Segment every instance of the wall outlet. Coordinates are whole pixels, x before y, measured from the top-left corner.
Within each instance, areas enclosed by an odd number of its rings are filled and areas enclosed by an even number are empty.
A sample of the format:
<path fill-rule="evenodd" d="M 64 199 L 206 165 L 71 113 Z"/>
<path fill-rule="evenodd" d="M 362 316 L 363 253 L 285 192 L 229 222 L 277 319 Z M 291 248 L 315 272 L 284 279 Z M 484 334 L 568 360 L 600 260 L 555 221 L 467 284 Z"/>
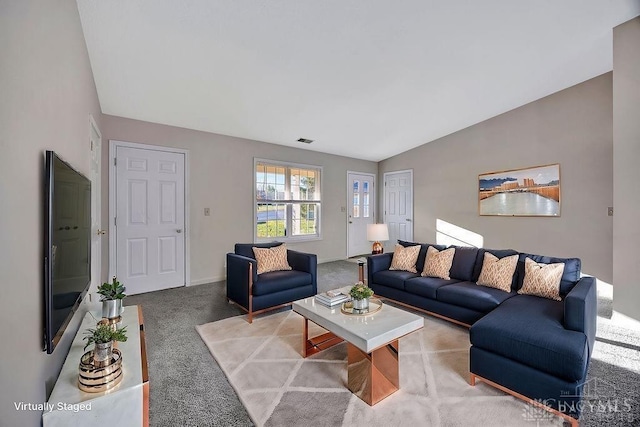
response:
<path fill-rule="evenodd" d="M 210 208 L 204 208 L 204 216 L 210 216 Z"/>
<path fill-rule="evenodd" d="M 613 207 L 608 207 L 608 216 L 613 216 Z"/>

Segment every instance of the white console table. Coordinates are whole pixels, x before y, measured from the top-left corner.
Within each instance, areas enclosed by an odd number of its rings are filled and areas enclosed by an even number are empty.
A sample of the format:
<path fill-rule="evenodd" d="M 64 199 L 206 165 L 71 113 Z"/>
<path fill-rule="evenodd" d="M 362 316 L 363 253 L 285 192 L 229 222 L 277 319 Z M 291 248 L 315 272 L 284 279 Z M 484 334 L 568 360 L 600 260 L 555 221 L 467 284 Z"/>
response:
<path fill-rule="evenodd" d="M 89 393 L 81 391 L 78 387 L 78 368 L 81 356 L 85 353 L 84 330 L 96 327 L 96 319 L 100 319 L 102 313 L 93 313 L 95 319 L 87 313 L 72 344 L 48 403 L 51 410 L 43 412 L 43 427 L 61 427 L 101 425 L 106 423 L 110 425 L 139 427 L 149 425 L 149 385 L 142 311 L 139 306 L 126 306 L 122 315 L 123 323 L 127 330 L 127 341 L 117 343 L 117 347 L 122 353 L 123 380 L 116 387 L 105 392 Z"/>

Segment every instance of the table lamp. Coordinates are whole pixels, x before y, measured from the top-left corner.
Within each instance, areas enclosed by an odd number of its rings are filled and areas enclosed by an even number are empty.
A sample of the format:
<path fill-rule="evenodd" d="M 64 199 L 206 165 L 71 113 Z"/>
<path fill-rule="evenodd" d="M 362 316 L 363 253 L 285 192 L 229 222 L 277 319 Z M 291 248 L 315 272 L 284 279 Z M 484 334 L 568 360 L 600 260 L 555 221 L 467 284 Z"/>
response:
<path fill-rule="evenodd" d="M 389 240 L 389 236 L 387 224 L 367 224 L 367 241 L 374 242 L 372 248 L 372 254 L 379 254 L 383 253 L 383 245 L 379 242 Z"/>

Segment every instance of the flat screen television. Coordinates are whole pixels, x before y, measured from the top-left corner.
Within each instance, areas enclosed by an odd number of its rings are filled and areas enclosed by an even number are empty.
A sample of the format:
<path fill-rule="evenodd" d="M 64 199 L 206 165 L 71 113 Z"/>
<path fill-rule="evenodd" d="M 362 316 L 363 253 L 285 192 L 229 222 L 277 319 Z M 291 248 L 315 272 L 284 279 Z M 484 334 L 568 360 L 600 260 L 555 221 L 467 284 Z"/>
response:
<path fill-rule="evenodd" d="M 44 347 L 48 354 L 52 353 L 90 286 L 91 258 L 91 182 L 52 151 L 45 151 L 45 161 L 44 246 L 44 324 Z"/>

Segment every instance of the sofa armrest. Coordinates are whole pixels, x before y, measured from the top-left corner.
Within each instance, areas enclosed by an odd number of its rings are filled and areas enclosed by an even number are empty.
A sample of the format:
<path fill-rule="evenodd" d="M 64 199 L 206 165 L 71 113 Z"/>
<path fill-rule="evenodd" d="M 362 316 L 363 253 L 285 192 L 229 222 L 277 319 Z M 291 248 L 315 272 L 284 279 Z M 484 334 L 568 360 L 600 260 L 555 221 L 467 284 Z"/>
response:
<path fill-rule="evenodd" d="M 596 332 L 597 310 L 597 300 L 596 279 L 593 277 L 582 277 L 564 299 L 564 327 L 567 329 L 585 333 L 589 343 L 589 354 L 591 355 L 594 344 Z"/>
<path fill-rule="evenodd" d="M 372 278 L 374 273 L 385 270 L 388 270 L 391 265 L 393 255 L 393 251 L 392 253 L 387 253 L 376 255 L 372 255 L 367 257 L 367 277 L 369 286 L 373 282 Z"/>
<path fill-rule="evenodd" d="M 289 264 L 293 270 L 306 272 L 312 275 L 312 282 L 314 294 L 317 293 L 317 255 L 313 254 L 305 253 L 292 250 L 287 250 L 287 260 Z"/>
<path fill-rule="evenodd" d="M 248 308 L 249 302 L 249 266 L 252 265 L 252 279 L 254 283 L 257 279 L 257 263 L 254 259 L 232 253 L 227 253 L 227 276 L 226 285 L 228 298 Z"/>

